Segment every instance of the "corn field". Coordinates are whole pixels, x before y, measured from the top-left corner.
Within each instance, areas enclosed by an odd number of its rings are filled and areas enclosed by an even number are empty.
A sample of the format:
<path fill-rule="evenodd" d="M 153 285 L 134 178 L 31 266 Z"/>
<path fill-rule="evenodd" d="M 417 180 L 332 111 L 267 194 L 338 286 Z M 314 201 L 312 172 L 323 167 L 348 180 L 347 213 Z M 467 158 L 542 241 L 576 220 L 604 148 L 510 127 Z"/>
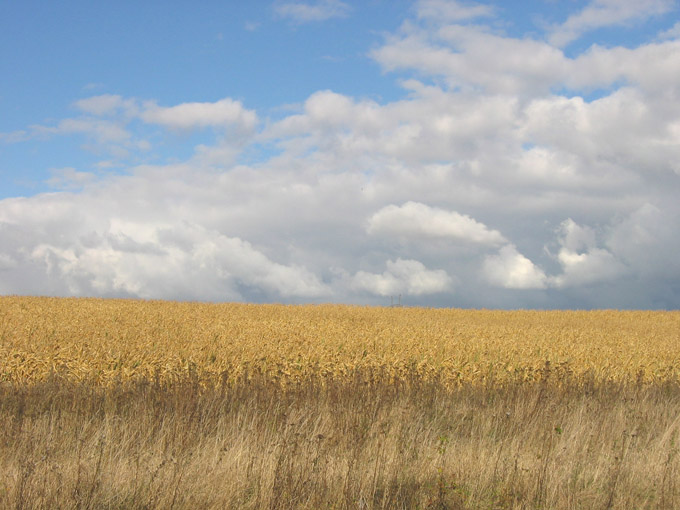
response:
<path fill-rule="evenodd" d="M 0 381 L 33 383 L 57 377 L 72 381 L 107 386 L 122 381 L 148 380 L 169 385 L 189 379 L 205 386 L 231 385 L 257 377 L 284 387 L 314 381 L 342 380 L 360 375 L 370 382 L 432 381 L 451 388 L 467 384 L 499 384 L 546 379 L 653 383 L 680 378 L 680 312 L 632 311 L 506 311 L 307 305 L 297 306 L 25 297 L 0 297 Z"/>

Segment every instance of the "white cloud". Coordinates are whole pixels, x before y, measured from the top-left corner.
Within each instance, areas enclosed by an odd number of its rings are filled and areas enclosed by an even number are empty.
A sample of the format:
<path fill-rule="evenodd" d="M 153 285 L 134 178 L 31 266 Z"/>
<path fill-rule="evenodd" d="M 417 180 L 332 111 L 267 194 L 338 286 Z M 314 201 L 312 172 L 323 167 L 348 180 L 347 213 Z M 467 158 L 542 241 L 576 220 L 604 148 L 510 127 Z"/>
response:
<path fill-rule="evenodd" d="M 534 141 L 570 155 L 572 174 L 579 173 L 578 166 L 582 166 L 583 176 L 592 183 L 597 182 L 597 175 L 592 169 L 605 168 L 610 172 L 618 172 L 621 176 L 634 168 L 653 168 L 657 171 L 679 172 L 680 168 L 677 162 L 680 157 L 680 147 L 675 130 L 679 106 L 666 104 L 664 110 L 636 89 L 629 87 L 623 87 L 607 96 L 589 103 L 578 97 L 569 98 L 558 96 L 535 100 L 526 109 L 525 135 Z"/>
<path fill-rule="evenodd" d="M 501 244 L 506 240 L 497 230 L 491 230 L 483 224 L 467 216 L 458 213 L 428 206 L 424 204 L 410 201 L 401 206 L 391 205 L 382 208 L 369 218 L 367 230 L 371 234 L 393 236 L 408 238 L 446 238 L 458 241 L 491 245 Z"/>
<path fill-rule="evenodd" d="M 97 154 L 106 153 L 113 158 L 110 162 L 112 166 L 154 149 L 149 140 L 133 134 L 135 120 L 177 131 L 186 131 L 212 127 L 220 139 L 217 146 L 196 145 L 196 154 L 203 162 L 220 166 L 231 163 L 246 141 L 254 134 L 258 124 L 257 114 L 252 110 L 247 109 L 238 101 L 227 98 L 214 102 L 190 102 L 168 107 L 159 106 L 155 101 L 142 101 L 106 94 L 85 98 L 75 102 L 74 106 L 82 112 L 81 116 L 63 119 L 55 125 L 31 125 L 29 131 L 24 130 L 14 133 L 0 134 L 0 139 L 12 143 L 53 136 L 81 135 L 89 141 L 82 147 Z"/>
<path fill-rule="evenodd" d="M 78 133 L 84 134 L 92 138 L 98 143 L 102 144 L 115 143 L 124 143 L 131 139 L 131 133 L 120 123 L 113 121 L 91 118 L 71 118 L 60 121 L 56 127 L 42 126 L 31 126 L 36 133 L 43 134 L 51 134 L 60 135 Z"/>
<path fill-rule="evenodd" d="M 405 260 L 400 258 L 395 261 L 388 260 L 386 264 L 387 268 L 385 272 L 378 274 L 361 271 L 357 272 L 352 279 L 351 284 L 354 289 L 382 296 L 395 296 L 401 294 L 417 296 L 451 291 L 452 280 L 444 270 L 428 270 L 421 262 L 414 260 Z"/>
<path fill-rule="evenodd" d="M 420 0 L 417 4 L 417 13 L 419 18 L 424 18 L 431 19 L 438 22 L 452 22 L 483 17 L 491 16 L 494 11 L 492 7 L 487 5 L 471 2 L 466 4 L 453 0 Z"/>
<path fill-rule="evenodd" d="M 144 109 L 140 115 L 141 119 L 148 123 L 158 124 L 173 129 L 181 129 L 185 130 L 209 127 L 219 127 L 226 128 L 230 126 L 235 126 L 245 131 L 251 131 L 257 123 L 257 115 L 251 110 L 245 109 L 242 104 L 229 98 L 225 98 L 214 103 L 204 102 L 183 103 L 172 107 L 161 107 L 152 102 L 145 103 Z"/>
<path fill-rule="evenodd" d="M 157 163 L 134 166 L 109 153 L 94 176 L 75 164 L 54 172 L 52 185 L 67 190 L 0 202 L 0 292 L 111 295 L 218 300 L 383 302 L 386 295 L 409 294 L 409 304 L 490 307 L 620 306 L 677 308 L 680 301 L 680 179 L 680 40 L 656 40 L 627 48 L 596 45 L 572 57 L 545 41 L 549 34 L 513 37 L 500 31 L 501 22 L 479 4 L 429 1 L 415 4 L 411 18 L 371 53 L 402 87 L 403 96 L 391 101 L 373 100 L 327 90 L 315 91 L 293 109 L 278 109 L 274 121 L 232 99 L 161 106 L 156 102 L 103 94 L 75 102 L 77 117 L 3 136 L 6 141 L 49 135 L 76 135 L 104 152 L 118 150 Z M 176 152 L 165 131 L 201 130 L 190 137 L 170 135 L 184 145 Z M 582 33 L 592 25 L 572 23 Z"/>
<path fill-rule="evenodd" d="M 11 132 L 0 132 L 0 141 L 10 144 L 22 142 L 31 139 L 31 134 L 26 130 L 18 130 Z"/>
<path fill-rule="evenodd" d="M 592 46 L 589 50 L 572 61 L 570 77 L 565 81 L 569 86 L 577 88 L 599 87 L 606 88 L 622 83 L 627 83 L 637 87 L 641 95 L 661 95 L 666 102 L 680 87 L 676 78 L 680 69 L 680 40 L 669 40 L 661 42 L 644 44 L 632 49 L 620 47 L 608 48 L 596 45 Z"/>
<path fill-rule="evenodd" d="M 368 131 L 376 131 L 385 125 L 384 120 L 379 118 L 379 106 L 375 103 L 370 101 L 356 102 L 350 97 L 327 90 L 323 90 L 314 93 L 305 101 L 301 113 L 293 114 L 272 125 L 265 133 L 265 137 L 273 138 L 293 136 L 301 134 L 308 136 L 319 130 L 322 135 L 334 130 L 349 128 L 358 128 Z"/>
<path fill-rule="evenodd" d="M 81 172 L 71 167 L 64 168 L 50 170 L 51 178 L 47 181 L 50 186 L 56 189 L 76 189 L 94 181 L 95 175 L 89 172 Z"/>
<path fill-rule="evenodd" d="M 676 39 L 680 39 L 680 21 L 678 21 L 670 28 L 666 30 L 659 33 L 658 38 L 662 40 Z"/>
<path fill-rule="evenodd" d="M 482 270 L 484 276 L 491 284 L 508 289 L 543 289 L 547 287 L 547 279 L 545 273 L 539 268 L 533 264 L 531 260 L 519 253 L 514 245 L 509 244 L 502 247 L 497 255 L 490 255 L 485 258 Z"/>
<path fill-rule="evenodd" d="M 604 249 L 598 248 L 594 248 L 583 253 L 580 253 L 564 248 L 558 253 L 558 259 L 563 268 L 563 274 L 556 276 L 551 279 L 551 284 L 557 287 L 582 286 L 596 283 L 609 281 L 621 275 L 624 269 L 621 265 L 611 253 Z"/>
<path fill-rule="evenodd" d="M 296 23 L 303 23 L 323 21 L 334 18 L 343 18 L 348 16 L 351 10 L 350 5 L 339 0 L 320 0 L 316 3 L 296 2 L 287 2 L 279 4 L 275 6 L 275 12 L 282 17 L 287 18 Z"/>
<path fill-rule="evenodd" d="M 387 38 L 385 44 L 371 51 L 370 55 L 387 71 L 415 71 L 423 75 L 444 79 L 449 88 L 458 88 L 466 92 L 511 95 L 521 100 L 539 98 L 557 90 L 570 89 L 571 95 L 576 95 L 580 91 L 587 93 L 597 89 L 617 88 L 623 84 L 634 84 L 642 86 L 643 90 L 656 95 L 680 88 L 676 77 L 680 71 L 680 40 L 674 39 L 654 43 L 650 41 L 635 48 L 610 47 L 594 44 L 586 51 L 573 57 L 567 57 L 561 49 L 541 39 L 525 37 L 516 38 L 491 31 L 485 26 L 455 24 L 446 24 L 434 30 L 420 24 L 408 24 L 397 33 Z M 634 5 L 645 7 L 644 3 L 635 2 Z"/>
<path fill-rule="evenodd" d="M 70 227 L 66 240 L 63 233 L 53 232 L 41 237 L 28 236 L 11 254 L 1 254 L 17 269 L 31 271 L 31 278 L 57 281 L 56 293 L 70 295 L 128 295 L 146 298 L 161 298 L 166 297 L 220 300 L 243 300 L 245 295 L 261 293 L 282 298 L 317 298 L 328 295 L 329 288 L 307 269 L 295 264 L 286 265 L 273 261 L 248 242 L 236 237 L 230 237 L 191 223 L 174 221 L 157 222 L 136 218 L 127 220 L 110 217 L 108 224 L 97 217 L 88 219 L 76 215 L 72 220 L 77 229 Z M 15 214 L 21 215 L 25 225 L 27 216 L 19 214 L 36 201 L 31 199 L 16 205 Z M 59 228 L 64 229 L 67 210 L 61 210 L 52 219 Z M 76 212 L 80 207 L 74 204 L 69 209 Z"/>
<path fill-rule="evenodd" d="M 558 287 L 582 286 L 595 283 L 611 281 L 626 271 L 625 266 L 608 250 L 597 246 L 596 233 L 591 227 L 577 225 L 572 219 L 568 219 L 561 223 L 559 244 L 561 245 L 557 258 L 563 270 L 562 274 L 551 278 L 551 285 Z"/>
<path fill-rule="evenodd" d="M 125 99 L 118 95 L 104 94 L 102 95 L 94 96 L 76 101 L 74 104 L 78 109 L 85 113 L 97 116 L 106 116 L 113 115 L 122 111 L 129 115 L 136 113 L 138 107 L 136 101 L 132 99 Z"/>
<path fill-rule="evenodd" d="M 516 136 L 517 101 L 509 97 L 460 96 L 446 93 L 439 88 L 416 85 L 412 80 L 408 85 L 414 92 L 411 98 L 382 106 L 372 101 L 360 101 L 329 91 L 320 91 L 309 97 L 300 113 L 291 115 L 272 125 L 261 136 L 267 140 L 277 140 L 280 145 L 292 153 L 305 154 L 319 148 L 324 154 L 340 157 L 347 161 L 352 160 L 351 166 L 358 169 L 364 163 L 356 164 L 368 155 L 383 155 L 408 165 L 465 159 L 497 145 L 508 145 Z"/>
<path fill-rule="evenodd" d="M 435 32 L 419 27 L 411 27 L 395 37 L 389 38 L 386 44 L 372 51 L 371 56 L 379 62 L 386 71 L 413 69 L 425 74 L 444 77 L 450 88 L 475 89 L 481 87 L 487 92 L 506 94 L 531 94 L 547 92 L 554 84 L 569 75 L 568 61 L 561 51 L 544 42 L 527 38 L 519 39 L 494 34 L 482 27 L 453 24 L 444 26 Z"/>
<path fill-rule="evenodd" d="M 543 147 L 531 147 L 520 154 L 517 160 L 517 178 L 525 177 L 527 181 L 536 184 L 541 183 L 547 186 L 560 189 L 576 186 L 587 186 L 593 182 L 592 176 L 583 175 L 579 170 L 577 163 L 570 155 Z"/>
<path fill-rule="evenodd" d="M 655 15 L 663 14 L 672 9 L 674 4 L 673 0 L 647 0 L 643 2 L 636 0 L 594 0 L 580 12 L 572 15 L 561 25 L 554 28 L 549 41 L 556 46 L 564 46 L 578 38 L 584 33 L 599 28 L 614 25 L 623 25 L 638 22 Z"/>
<path fill-rule="evenodd" d="M 145 122 L 160 125 L 167 128 L 185 130 L 209 127 L 220 127 L 237 126 L 242 129 L 250 131 L 254 129 L 258 120 L 255 112 L 244 108 L 241 102 L 228 98 L 224 98 L 215 102 L 189 102 L 167 107 L 160 106 L 154 101 L 139 102 L 133 99 L 126 99 L 118 95 L 105 94 L 90 97 L 79 100 L 74 103 L 75 107 L 84 113 L 97 117 L 112 117 L 122 114 L 127 123 L 134 118 L 139 118 Z M 63 131 L 87 131 L 91 126 L 110 125 L 113 121 L 85 117 L 62 121 L 56 129 Z"/>

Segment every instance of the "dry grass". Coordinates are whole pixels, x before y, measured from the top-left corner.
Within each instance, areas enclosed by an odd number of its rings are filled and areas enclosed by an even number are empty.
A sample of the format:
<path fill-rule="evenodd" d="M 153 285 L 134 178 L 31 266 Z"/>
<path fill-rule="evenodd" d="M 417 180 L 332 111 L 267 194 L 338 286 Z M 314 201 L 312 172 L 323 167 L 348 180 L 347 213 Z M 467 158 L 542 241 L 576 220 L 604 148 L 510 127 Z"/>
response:
<path fill-rule="evenodd" d="M 577 385 L 525 384 L 501 388 L 463 387 L 449 393 L 437 385 L 412 382 L 409 386 L 371 385 L 358 374 L 354 379 L 321 387 L 311 383 L 288 392 L 263 379 L 223 390 L 208 390 L 188 383 L 170 388 L 132 383 L 106 388 L 53 381 L 27 386 L 4 384 L 0 390 L 0 507 L 17 509 L 68 508 L 124 509 L 283 508 L 440 508 L 671 509 L 680 507 L 680 465 L 677 442 L 680 425 L 680 388 L 677 384 L 624 386 L 613 383 Z"/>
<path fill-rule="evenodd" d="M 680 509 L 680 461 L 677 454 L 680 417 L 680 312 L 518 312 L 371 308 L 332 306 L 264 306 L 4 297 L 0 305 L 0 508 L 183 509 L 262 508 L 583 509 Z"/>
<path fill-rule="evenodd" d="M 469 383 L 504 383 L 540 379 L 547 361 L 554 369 L 580 377 L 595 377 L 599 380 L 628 381 L 639 377 L 649 382 L 680 379 L 680 312 L 559 311 L 555 312 L 353 307 L 343 306 L 296 306 L 154 302 L 114 300 L 30 298 L 0 297 L 0 380 L 20 382 L 45 380 L 55 373 L 70 380 L 107 385 L 121 380 L 142 379 L 169 383 L 191 377 L 206 385 L 232 383 L 259 373 L 283 385 L 300 383 L 311 377 L 342 379 L 357 369 L 387 382 L 413 377 L 439 382 L 448 387 Z"/>

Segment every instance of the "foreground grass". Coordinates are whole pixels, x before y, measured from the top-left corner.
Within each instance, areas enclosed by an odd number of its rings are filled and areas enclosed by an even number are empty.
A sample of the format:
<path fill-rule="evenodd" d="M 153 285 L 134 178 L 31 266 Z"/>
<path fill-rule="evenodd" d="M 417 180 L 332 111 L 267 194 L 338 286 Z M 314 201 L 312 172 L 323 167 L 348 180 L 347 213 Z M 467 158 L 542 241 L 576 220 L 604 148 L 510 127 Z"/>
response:
<path fill-rule="evenodd" d="M 560 380 L 499 386 L 464 386 L 448 392 L 435 383 L 372 384 L 361 373 L 338 382 L 325 381 L 323 386 L 312 381 L 284 390 L 263 378 L 247 380 L 232 387 L 206 389 L 189 382 L 168 387 L 148 382 L 129 382 L 106 388 L 54 379 L 35 384 L 3 383 L 0 389 L 0 508 L 184 509 L 259 508 L 469 508 L 670 509 L 680 507 L 680 465 L 677 440 L 680 427 L 680 386 L 676 381 L 653 385 Z"/>

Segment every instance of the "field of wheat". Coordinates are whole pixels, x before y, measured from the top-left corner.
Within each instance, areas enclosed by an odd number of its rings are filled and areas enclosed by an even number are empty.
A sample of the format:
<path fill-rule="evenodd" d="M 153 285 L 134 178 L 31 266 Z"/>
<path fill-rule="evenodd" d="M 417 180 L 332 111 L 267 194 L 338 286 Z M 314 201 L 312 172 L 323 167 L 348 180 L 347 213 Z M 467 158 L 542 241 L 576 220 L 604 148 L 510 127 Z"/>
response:
<path fill-rule="evenodd" d="M 158 301 L 0 297 L 0 488 L 0 507 L 24 510 L 83 508 L 177 509 L 218 508 L 251 509 L 560 509 L 680 509 L 680 312 L 604 311 L 506 311 L 342 306 L 338 305 L 300 306 L 164 302 Z"/>
<path fill-rule="evenodd" d="M 121 381 L 145 379 L 168 385 L 188 378 L 203 385 L 231 384 L 259 376 L 282 386 L 299 384 L 312 379 L 317 381 L 336 380 L 360 375 L 374 382 L 396 382 L 417 379 L 455 387 L 465 383 L 500 384 L 541 379 L 545 377 L 613 381 L 656 382 L 680 378 L 680 312 L 632 311 L 507 311 L 364 307 L 335 305 L 303 306 L 189 303 L 152 301 L 15 297 L 0 297 L 0 382 L 38 382 L 54 377 L 104 386 Z"/>

